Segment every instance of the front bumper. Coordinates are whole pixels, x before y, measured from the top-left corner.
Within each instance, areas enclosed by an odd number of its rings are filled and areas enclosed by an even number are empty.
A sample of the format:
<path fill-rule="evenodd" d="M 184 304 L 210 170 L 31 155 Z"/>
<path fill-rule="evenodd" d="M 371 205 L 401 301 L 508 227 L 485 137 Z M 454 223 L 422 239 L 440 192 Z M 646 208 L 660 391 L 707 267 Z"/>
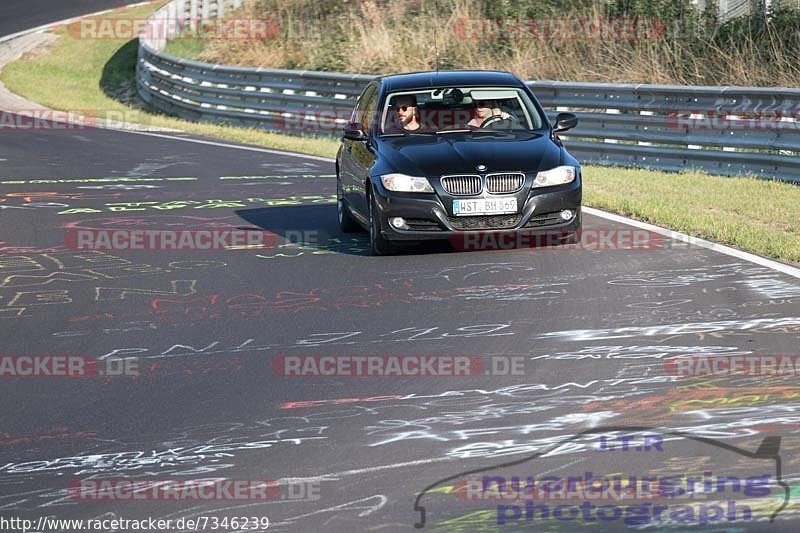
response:
<path fill-rule="evenodd" d="M 549 234 L 555 232 L 567 234 L 581 230 L 581 183 L 579 179 L 570 184 L 544 189 L 536 189 L 518 193 L 518 205 L 522 206 L 516 215 L 453 216 L 445 203 L 452 206 L 452 198 L 445 198 L 444 203 L 438 194 L 395 193 L 382 187 L 373 188 L 383 236 L 388 239 L 413 241 L 447 239 L 467 233 L 492 233 L 512 231 L 534 234 Z M 389 224 L 389 218 L 400 217 L 406 219 L 409 229 L 396 229 Z M 559 216 L 562 210 L 571 210 L 575 213 L 570 220 L 564 220 Z"/>

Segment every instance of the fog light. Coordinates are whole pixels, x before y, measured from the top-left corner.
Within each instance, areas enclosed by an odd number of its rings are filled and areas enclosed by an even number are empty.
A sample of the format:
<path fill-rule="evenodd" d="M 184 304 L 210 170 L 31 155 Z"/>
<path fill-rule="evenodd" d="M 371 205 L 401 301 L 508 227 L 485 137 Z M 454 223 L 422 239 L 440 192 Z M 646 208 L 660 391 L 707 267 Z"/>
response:
<path fill-rule="evenodd" d="M 394 217 L 389 220 L 390 225 L 396 229 L 408 229 L 408 226 L 406 224 L 405 220 L 401 217 Z"/>
<path fill-rule="evenodd" d="M 573 216 L 573 212 L 570 210 L 562 210 L 560 214 L 561 218 L 564 220 L 570 220 Z"/>

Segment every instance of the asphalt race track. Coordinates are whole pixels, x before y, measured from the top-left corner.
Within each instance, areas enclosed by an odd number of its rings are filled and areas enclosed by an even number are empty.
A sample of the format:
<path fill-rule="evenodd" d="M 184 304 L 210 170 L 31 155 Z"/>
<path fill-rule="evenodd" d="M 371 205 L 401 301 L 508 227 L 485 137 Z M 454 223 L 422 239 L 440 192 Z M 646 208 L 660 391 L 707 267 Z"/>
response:
<path fill-rule="evenodd" d="M 681 374 L 676 358 L 707 361 L 740 356 L 797 356 L 800 333 L 800 279 L 745 260 L 648 234 L 640 247 L 629 246 L 634 227 L 584 214 L 584 234 L 593 238 L 577 246 L 521 247 L 509 250 L 455 252 L 446 244 L 413 247 L 395 257 L 371 257 L 365 234 L 340 234 L 336 220 L 334 165 L 331 161 L 186 137 L 91 129 L 65 130 L 0 130 L 0 356 L 82 356 L 94 362 L 96 375 L 23 377 L 0 365 L 0 517 L 79 519 L 173 520 L 169 531 L 413 531 L 554 531 L 646 529 L 720 531 L 798 531 L 795 488 L 800 482 L 800 393 L 796 375 L 712 377 Z M 261 230 L 267 246 L 203 250 L 78 250 L 73 235 L 121 230 Z M 469 375 L 286 376 L 284 363 L 300 356 L 416 356 L 469 359 Z M 550 507 L 546 518 L 524 494 L 475 490 L 470 479 L 487 489 L 543 477 L 587 492 L 592 479 L 656 477 L 653 486 L 679 488 L 668 493 L 643 490 L 625 499 L 606 489 L 593 496 L 573 499 L 539 487 L 535 503 Z M 266 497 L 218 492 L 215 498 L 166 496 L 152 487 L 196 484 L 198 480 L 270 482 Z M 123 491 L 85 491 L 90 486 L 121 487 L 139 481 L 141 499 Z M 73 532 L 77 528 L 49 526 L 33 530 Z"/>

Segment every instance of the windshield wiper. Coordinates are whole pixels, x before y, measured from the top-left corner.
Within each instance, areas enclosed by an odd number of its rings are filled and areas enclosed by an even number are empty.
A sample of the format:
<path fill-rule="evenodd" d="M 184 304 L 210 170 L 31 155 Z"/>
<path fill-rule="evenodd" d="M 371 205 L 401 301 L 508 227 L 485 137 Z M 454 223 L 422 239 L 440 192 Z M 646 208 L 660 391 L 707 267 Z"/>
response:
<path fill-rule="evenodd" d="M 472 131 L 471 129 L 453 129 L 449 130 L 445 130 L 437 131 L 436 133 L 437 135 L 441 134 L 454 133 L 464 133 L 464 132 L 468 133 Z"/>
<path fill-rule="evenodd" d="M 512 133 L 516 133 L 524 131 L 529 131 L 531 130 L 513 129 L 486 129 L 478 128 L 480 129 L 470 130 L 474 133 L 481 133 L 479 134 L 488 133 L 495 134 L 500 133 L 505 134 Z"/>
<path fill-rule="evenodd" d="M 380 134 L 380 137 L 395 137 L 399 136 L 420 135 L 432 135 L 436 134 L 432 132 L 427 132 L 409 131 L 411 132 L 385 133 Z"/>

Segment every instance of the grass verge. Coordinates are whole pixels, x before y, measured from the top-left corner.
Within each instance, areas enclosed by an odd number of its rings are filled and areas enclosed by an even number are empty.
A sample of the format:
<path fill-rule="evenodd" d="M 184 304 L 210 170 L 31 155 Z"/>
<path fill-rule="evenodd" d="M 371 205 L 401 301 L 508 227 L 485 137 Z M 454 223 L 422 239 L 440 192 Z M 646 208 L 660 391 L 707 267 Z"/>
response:
<path fill-rule="evenodd" d="M 690 172 L 676 173 L 585 165 L 584 170 L 584 204 L 611 211 L 783 261 L 800 263 L 800 187 L 784 183 L 748 178 L 728 178 Z M 83 40 L 70 37 L 64 28 L 55 31 L 59 38 L 48 50 L 29 55 L 5 67 L 0 78 L 13 92 L 52 108 L 67 111 L 88 109 L 129 112 L 133 109 L 115 98 L 131 90 L 136 60 L 136 43 L 104 40 Z M 139 110 L 138 123 L 184 130 L 190 133 L 287 151 L 333 157 L 338 144 L 335 140 L 306 138 L 267 133 L 259 130 L 195 123 Z M 143 17 L 153 10 L 153 5 L 116 12 L 120 16 Z"/>
<path fill-rule="evenodd" d="M 584 171 L 584 204 L 617 213 L 765 256 L 789 262 L 800 263 L 800 187 L 785 183 L 754 178 L 714 176 L 696 172 L 670 173 L 655 171 L 609 167 L 585 166 Z"/>

